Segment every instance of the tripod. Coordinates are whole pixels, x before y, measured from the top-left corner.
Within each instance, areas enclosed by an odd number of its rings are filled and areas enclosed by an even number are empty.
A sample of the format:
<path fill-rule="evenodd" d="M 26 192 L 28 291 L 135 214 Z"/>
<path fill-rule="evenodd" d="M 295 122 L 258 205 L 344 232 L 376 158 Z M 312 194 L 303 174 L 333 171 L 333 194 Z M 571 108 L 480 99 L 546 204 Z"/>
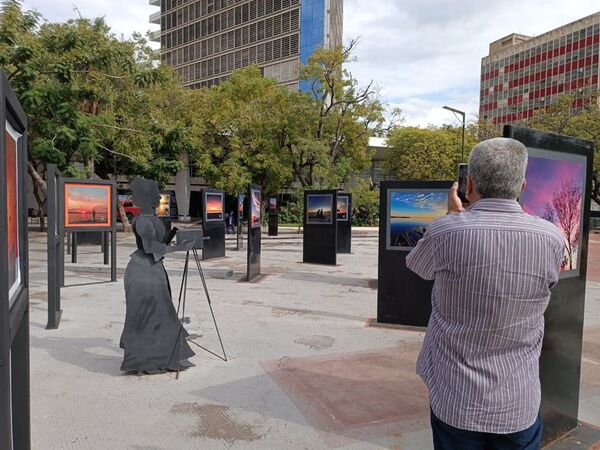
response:
<path fill-rule="evenodd" d="M 178 335 L 169 359 L 170 362 L 177 346 L 178 348 L 176 380 L 179 378 L 181 354 L 184 326 L 186 302 L 187 296 L 187 286 L 190 257 L 189 249 L 186 254 L 184 269 L 178 302 L 177 311 L 178 316 L 181 309 L 182 313 L 180 319 L 180 327 Z M 192 252 L 204 289 L 211 314 L 223 354 L 223 356 L 219 355 L 190 339 L 189 342 L 217 357 L 227 362 L 227 358 L 221 337 L 213 310 L 211 301 L 203 270 L 202 270 L 197 250 L 193 248 Z"/>

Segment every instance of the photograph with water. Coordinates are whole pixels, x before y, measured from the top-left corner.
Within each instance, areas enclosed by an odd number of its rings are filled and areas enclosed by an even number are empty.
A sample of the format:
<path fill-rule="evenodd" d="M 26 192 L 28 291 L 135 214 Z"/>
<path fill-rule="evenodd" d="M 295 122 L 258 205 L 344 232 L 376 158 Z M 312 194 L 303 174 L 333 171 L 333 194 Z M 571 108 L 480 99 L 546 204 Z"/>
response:
<path fill-rule="evenodd" d="M 581 240 L 583 225 L 583 206 L 586 181 L 586 158 L 582 156 L 530 149 L 526 174 L 527 186 L 520 199 L 524 212 L 547 220 L 555 225 L 560 231 L 564 238 L 564 256 L 561 267 L 562 276 L 577 276 L 579 267 Z"/>
<path fill-rule="evenodd" d="M 307 194 L 306 219 L 306 224 L 331 224 L 333 219 L 333 196 L 330 194 Z"/>
<path fill-rule="evenodd" d="M 428 225 L 435 220 L 447 214 L 448 190 L 424 189 L 390 189 L 388 195 L 387 250 L 410 250 L 415 247 L 424 234 Z"/>
<path fill-rule="evenodd" d="M 111 227 L 111 206 L 112 186 L 104 184 L 70 183 L 66 182 L 64 186 L 65 216 L 65 228 L 82 227 Z"/>

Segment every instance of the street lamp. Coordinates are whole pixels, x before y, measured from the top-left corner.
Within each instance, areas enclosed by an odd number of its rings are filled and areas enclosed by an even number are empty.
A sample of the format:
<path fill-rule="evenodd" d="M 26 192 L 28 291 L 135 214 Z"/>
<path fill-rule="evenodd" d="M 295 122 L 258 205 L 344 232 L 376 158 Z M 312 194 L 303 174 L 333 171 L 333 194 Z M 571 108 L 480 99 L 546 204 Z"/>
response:
<path fill-rule="evenodd" d="M 443 106 L 443 110 L 444 109 L 448 110 L 456 114 L 460 114 L 462 117 L 462 131 L 461 158 L 461 162 L 465 163 L 464 162 L 464 156 L 465 134 L 465 120 L 466 116 L 465 112 L 459 110 L 448 106 Z"/>

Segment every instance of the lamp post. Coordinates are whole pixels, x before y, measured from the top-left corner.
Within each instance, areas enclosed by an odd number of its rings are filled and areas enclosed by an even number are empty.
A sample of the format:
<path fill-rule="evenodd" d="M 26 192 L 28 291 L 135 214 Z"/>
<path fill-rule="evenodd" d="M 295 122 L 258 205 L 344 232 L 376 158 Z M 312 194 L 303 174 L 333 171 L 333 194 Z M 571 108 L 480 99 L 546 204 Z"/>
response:
<path fill-rule="evenodd" d="M 461 162 L 465 163 L 464 162 L 464 156 L 465 134 L 465 122 L 466 116 L 465 112 L 459 110 L 448 106 L 443 106 L 443 110 L 444 109 L 448 110 L 456 114 L 460 114 L 462 117 L 462 133 L 461 154 Z"/>

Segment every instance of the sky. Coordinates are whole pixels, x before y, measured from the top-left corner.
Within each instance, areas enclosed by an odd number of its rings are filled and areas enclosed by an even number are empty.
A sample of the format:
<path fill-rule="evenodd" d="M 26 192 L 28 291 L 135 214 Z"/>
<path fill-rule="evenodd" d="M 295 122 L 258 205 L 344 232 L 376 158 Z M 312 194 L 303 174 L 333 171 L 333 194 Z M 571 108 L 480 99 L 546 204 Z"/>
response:
<path fill-rule="evenodd" d="M 479 101 L 479 82 L 481 58 L 488 54 L 489 43 L 514 32 L 534 36 L 599 11 L 600 5 L 597 0 L 506 0 L 499 2 L 484 2 L 480 0 L 344 0 L 344 42 L 359 38 L 359 42 L 355 55 L 357 60 L 346 67 L 363 86 L 373 80 L 379 88 L 382 101 L 390 107 L 401 107 L 406 125 L 428 126 L 449 123 L 458 124 L 460 120 L 441 107 L 447 105 L 466 112 L 468 122 L 476 119 Z M 148 4 L 148 0 L 24 0 L 24 6 L 39 10 L 49 21 L 60 21 L 77 16 L 75 5 L 83 17 L 105 16 L 108 23 L 117 35 L 130 36 L 133 31 L 145 32 L 158 26 L 149 23 L 148 16 L 159 9 Z"/>
<path fill-rule="evenodd" d="M 398 216 L 407 216 L 423 218 L 436 218 L 446 214 L 447 210 L 448 194 L 445 192 L 421 193 L 403 192 L 392 192 L 390 201 L 391 205 L 391 217 Z"/>

